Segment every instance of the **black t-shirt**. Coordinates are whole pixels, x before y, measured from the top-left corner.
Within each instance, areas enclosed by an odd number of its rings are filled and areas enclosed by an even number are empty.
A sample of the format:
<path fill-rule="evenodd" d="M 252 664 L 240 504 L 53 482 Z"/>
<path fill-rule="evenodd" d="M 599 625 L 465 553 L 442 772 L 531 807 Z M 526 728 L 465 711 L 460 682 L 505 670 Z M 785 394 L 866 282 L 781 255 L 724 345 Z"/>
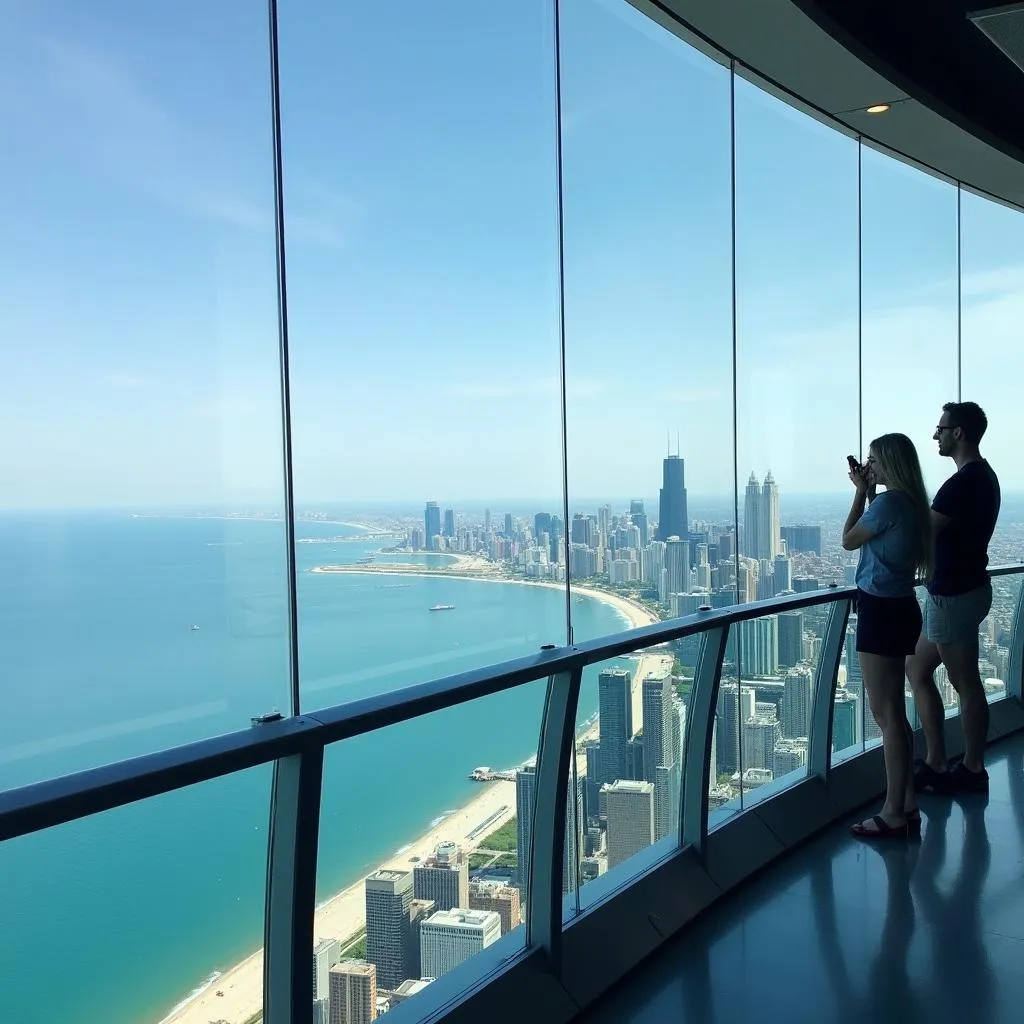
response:
<path fill-rule="evenodd" d="M 944 483 L 935 496 L 931 508 L 950 520 L 935 536 L 933 574 L 928 588 L 931 593 L 942 596 L 952 596 L 968 592 L 984 585 L 987 580 L 987 548 L 997 520 L 1001 498 L 998 478 L 985 459 L 967 463 Z"/>

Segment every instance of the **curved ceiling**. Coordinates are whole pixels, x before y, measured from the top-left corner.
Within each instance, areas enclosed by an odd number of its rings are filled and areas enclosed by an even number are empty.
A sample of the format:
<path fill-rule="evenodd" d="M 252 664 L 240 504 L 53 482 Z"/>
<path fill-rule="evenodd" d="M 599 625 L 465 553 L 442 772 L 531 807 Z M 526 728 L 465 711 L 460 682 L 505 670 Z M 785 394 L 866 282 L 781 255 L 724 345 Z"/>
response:
<path fill-rule="evenodd" d="M 985 6 L 985 0 L 727 0 L 632 0 L 635 6 L 715 56 L 736 59 L 740 73 L 860 136 L 969 186 L 1024 209 L 1024 73 L 968 19 L 967 12 Z M 892 104 L 885 114 L 868 115 L 866 107 L 879 103 Z"/>

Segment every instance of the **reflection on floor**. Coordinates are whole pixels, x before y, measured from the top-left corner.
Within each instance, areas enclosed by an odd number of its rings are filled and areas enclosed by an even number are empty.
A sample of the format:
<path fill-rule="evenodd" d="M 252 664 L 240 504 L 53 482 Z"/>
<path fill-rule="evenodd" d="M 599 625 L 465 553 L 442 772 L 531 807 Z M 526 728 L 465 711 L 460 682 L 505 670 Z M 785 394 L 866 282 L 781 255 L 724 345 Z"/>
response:
<path fill-rule="evenodd" d="M 983 1024 L 1024 1020 L 1024 735 L 995 745 L 990 754 L 991 793 L 987 797 L 923 798 L 923 834 L 919 843 L 866 843 L 849 838 L 846 824 L 829 831 L 729 898 L 644 964 L 581 1019 L 589 1024 L 713 1024 L 897 1021 L 902 1024 L 920 1021 Z"/>

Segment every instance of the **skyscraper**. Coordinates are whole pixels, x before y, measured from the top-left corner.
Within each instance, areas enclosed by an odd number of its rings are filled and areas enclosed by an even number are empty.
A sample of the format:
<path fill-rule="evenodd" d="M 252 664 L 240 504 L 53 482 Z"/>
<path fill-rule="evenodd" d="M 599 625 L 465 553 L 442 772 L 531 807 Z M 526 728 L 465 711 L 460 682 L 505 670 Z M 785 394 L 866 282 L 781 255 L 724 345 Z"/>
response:
<path fill-rule="evenodd" d="M 603 787 L 607 811 L 607 856 L 609 870 L 622 863 L 641 850 L 651 845 L 655 840 L 654 784 L 645 781 L 619 780 Z"/>
<path fill-rule="evenodd" d="M 859 705 L 858 696 L 840 687 L 835 694 L 833 710 L 833 739 L 832 746 L 833 752 L 847 749 L 860 742 L 860 726 Z"/>
<path fill-rule="evenodd" d="M 427 501 L 424 516 L 425 528 L 425 543 L 426 549 L 432 551 L 437 550 L 437 542 L 435 538 L 441 534 L 441 512 L 438 503 L 434 501 Z"/>
<path fill-rule="evenodd" d="M 689 576 L 689 542 L 684 538 L 673 535 L 666 541 L 665 558 L 665 579 L 664 588 L 666 596 L 676 593 L 686 593 L 691 591 Z"/>
<path fill-rule="evenodd" d="M 446 509 L 444 512 L 444 519 L 442 531 L 442 535 L 447 538 L 452 538 L 456 536 L 455 519 L 455 513 L 453 509 Z"/>
<path fill-rule="evenodd" d="M 780 528 L 781 539 L 786 542 L 786 549 L 788 553 L 805 552 L 821 555 L 821 525 L 796 525 L 794 526 L 784 526 Z"/>
<path fill-rule="evenodd" d="M 756 768 L 774 772 L 774 752 L 776 744 L 779 739 L 779 722 L 773 705 L 756 705 L 755 714 L 743 723 L 743 769 Z"/>
<path fill-rule="evenodd" d="M 314 1001 L 329 999 L 329 971 L 339 961 L 341 950 L 340 942 L 336 939 L 325 939 L 317 943 L 314 949 L 313 982 L 313 995 Z"/>
<path fill-rule="evenodd" d="M 629 778 L 629 741 L 633 735 L 633 706 L 630 673 L 622 669 L 607 669 L 599 674 L 599 724 L 601 779 L 602 783 Z"/>
<path fill-rule="evenodd" d="M 774 579 L 774 594 L 777 595 L 792 590 L 792 560 L 787 554 L 776 554 L 773 561 Z"/>
<path fill-rule="evenodd" d="M 760 508 L 761 498 L 761 489 L 753 470 L 746 485 L 744 509 L 742 554 L 755 559 L 760 557 L 761 544 L 760 540 L 761 516 Z"/>
<path fill-rule="evenodd" d="M 809 667 L 800 665 L 790 669 L 786 674 L 781 709 L 780 721 L 783 736 L 790 739 L 809 736 L 810 712 L 812 702 L 813 676 Z"/>
<path fill-rule="evenodd" d="M 803 660 L 803 648 L 804 616 L 801 610 L 778 613 L 778 640 L 779 664 L 783 667 L 791 667 Z"/>
<path fill-rule="evenodd" d="M 759 510 L 758 545 L 759 545 L 758 558 L 773 559 L 780 551 L 780 504 L 779 491 L 770 469 L 765 478 L 761 494 Z"/>
<path fill-rule="evenodd" d="M 473 882 L 469 888 L 469 906 L 471 910 L 493 911 L 498 913 L 501 923 L 501 935 L 506 934 L 521 923 L 521 911 L 520 896 L 517 889 L 499 882 Z"/>
<path fill-rule="evenodd" d="M 552 532 L 552 517 L 550 513 L 541 512 L 534 515 L 534 526 L 535 538 L 539 544 L 542 534 L 548 534 L 550 539 Z"/>
<path fill-rule="evenodd" d="M 649 533 L 649 523 L 647 515 L 645 511 L 643 501 L 639 500 L 631 500 L 630 515 L 632 524 L 638 528 L 640 536 L 639 540 L 641 547 L 646 547 L 650 540 Z"/>
<path fill-rule="evenodd" d="M 373 964 L 361 960 L 343 959 L 330 969 L 330 1014 L 329 1018 L 330 1024 L 371 1024 L 377 1017 L 376 1007 L 377 995 L 377 969 Z"/>
<path fill-rule="evenodd" d="M 741 622 L 739 628 L 741 647 L 741 664 L 744 675 L 765 677 L 777 674 L 779 662 L 778 651 L 778 616 L 774 614 Z"/>
<path fill-rule="evenodd" d="M 753 687 L 744 685 L 740 689 L 735 682 L 721 684 L 716 712 L 716 724 L 715 728 L 717 769 L 721 773 L 730 774 L 739 770 L 740 760 L 739 756 L 740 724 L 754 718 L 756 709 L 756 694 Z"/>
<path fill-rule="evenodd" d="M 407 960 L 411 931 L 410 908 L 413 898 L 413 876 L 411 871 L 382 869 L 367 877 L 365 883 L 366 917 L 366 959 L 377 967 L 377 982 L 385 989 L 394 989 L 409 975 Z"/>
<path fill-rule="evenodd" d="M 529 899 L 529 862 L 532 840 L 533 817 L 536 789 L 536 770 L 534 766 L 527 766 L 516 772 L 517 850 L 517 881 L 521 896 L 521 905 L 525 914 Z M 565 894 L 575 885 L 584 822 L 583 807 L 584 780 L 579 779 L 574 799 L 567 805 L 562 870 L 562 889 Z M 567 796 L 572 793 L 571 781 Z"/>
<path fill-rule="evenodd" d="M 663 461 L 663 483 L 660 493 L 657 539 L 663 541 L 673 536 L 687 538 L 689 530 L 685 481 L 684 460 L 677 455 L 670 455 Z"/>
<path fill-rule="evenodd" d="M 468 904 L 468 862 L 455 843 L 440 843 L 432 857 L 413 868 L 414 886 L 414 898 L 421 900 L 432 900 L 437 910 L 447 910 L 460 907 L 465 908 Z"/>
<path fill-rule="evenodd" d="M 679 781 L 680 767 L 676 760 L 681 746 L 679 737 L 680 723 L 671 673 L 667 671 L 660 675 L 649 675 L 642 683 L 642 710 L 643 714 L 644 766 L 643 778 L 655 785 L 655 838 L 660 839 L 674 830 L 678 820 Z"/>
<path fill-rule="evenodd" d="M 499 914 L 493 911 L 479 911 L 464 909 L 436 912 L 421 925 L 421 954 L 420 977 L 438 978 L 496 941 L 501 935 L 501 924 Z"/>

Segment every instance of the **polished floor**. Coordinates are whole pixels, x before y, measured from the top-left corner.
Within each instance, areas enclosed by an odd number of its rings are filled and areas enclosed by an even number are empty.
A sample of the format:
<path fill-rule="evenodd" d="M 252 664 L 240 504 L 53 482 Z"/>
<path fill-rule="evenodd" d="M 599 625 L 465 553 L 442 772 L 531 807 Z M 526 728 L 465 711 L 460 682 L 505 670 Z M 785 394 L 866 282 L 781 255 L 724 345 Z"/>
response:
<path fill-rule="evenodd" d="M 580 1019 L 588 1024 L 698 1024 L 896 1022 L 987 1024 L 1024 1021 L 1024 736 L 1018 735 L 991 748 L 989 797 L 922 798 L 923 826 L 920 841 L 867 844 L 849 837 L 846 824 L 829 831 L 724 900 L 634 972 Z"/>

